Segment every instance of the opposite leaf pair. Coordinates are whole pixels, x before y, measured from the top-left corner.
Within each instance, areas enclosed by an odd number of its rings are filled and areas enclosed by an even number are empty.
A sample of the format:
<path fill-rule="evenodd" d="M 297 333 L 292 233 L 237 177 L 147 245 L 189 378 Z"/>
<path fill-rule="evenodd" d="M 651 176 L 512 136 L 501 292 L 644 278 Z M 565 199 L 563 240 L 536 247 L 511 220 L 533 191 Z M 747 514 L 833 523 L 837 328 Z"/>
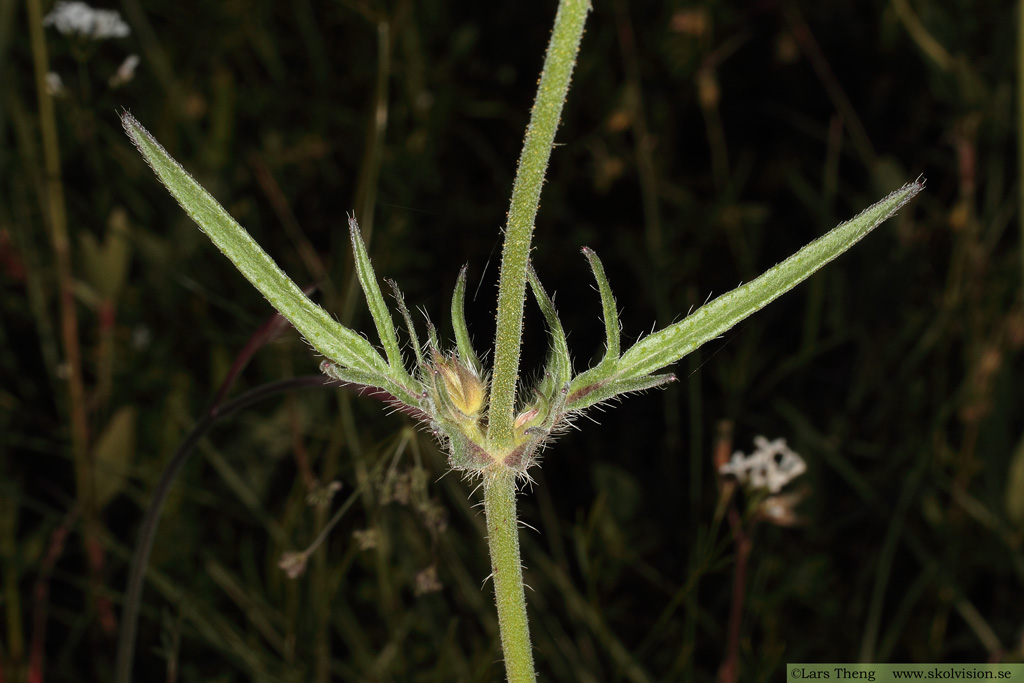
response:
<path fill-rule="evenodd" d="M 308 298 L 236 221 L 189 175 L 127 111 L 121 116 L 124 128 L 153 170 L 190 216 L 253 285 L 327 359 L 322 368 L 336 379 L 385 391 L 406 411 L 427 422 L 449 450 L 452 467 L 474 471 L 501 465 L 519 474 L 526 471 L 545 442 L 576 413 L 620 395 L 660 386 L 676 379 L 672 374 L 656 374 L 784 294 L 864 237 L 924 189 L 923 180 L 909 183 L 751 281 L 711 301 L 682 320 L 644 338 L 624 352 L 620 352 L 618 311 L 601 262 L 591 249 L 584 248 L 600 291 L 606 334 L 606 353 L 597 365 L 574 377 L 566 337 L 552 302 L 532 268 L 528 268 L 528 281 L 550 329 L 552 341 L 546 369 L 530 400 L 516 412 L 512 444 L 498 444 L 487 423 L 487 373 L 471 345 L 463 309 L 467 269 L 460 272 L 451 311 L 457 349 L 443 353 L 433 326 L 428 325 L 428 346 L 421 346 L 404 300 L 395 283 L 390 283 L 416 355 L 415 375 L 406 368 L 392 319 L 383 297 L 355 218 L 348 218 L 358 276 L 383 346 L 384 358 L 363 336 L 344 326 Z"/>
<path fill-rule="evenodd" d="M 606 354 L 597 366 L 574 378 L 566 336 L 552 301 L 531 266 L 528 273 L 531 289 L 545 318 L 552 337 L 551 351 L 541 380 L 532 393 L 533 399 L 521 408 L 515 420 L 515 442 L 511 450 L 500 452 L 490 446 L 487 431 L 487 374 L 471 344 L 464 311 L 467 266 L 460 271 L 452 301 L 451 314 L 457 349 L 443 353 L 434 326 L 428 322 L 428 343 L 421 345 L 402 293 L 393 281 L 388 281 L 406 327 L 416 360 L 415 372 L 410 373 L 405 366 L 393 321 L 380 289 L 355 217 L 349 216 L 349 228 L 358 276 L 388 360 L 375 353 L 377 363 L 386 365 L 385 373 L 374 375 L 326 360 L 321 368 L 337 380 L 379 388 L 389 393 L 402 409 L 428 423 L 449 452 L 451 467 L 461 470 L 482 470 L 498 463 L 521 474 L 529 468 L 546 442 L 577 413 L 620 394 L 652 388 L 674 380 L 674 374 L 623 378 L 618 370 L 620 342 L 617 308 L 601 262 L 592 250 L 583 248 L 590 263 L 601 295 L 606 329 Z"/>

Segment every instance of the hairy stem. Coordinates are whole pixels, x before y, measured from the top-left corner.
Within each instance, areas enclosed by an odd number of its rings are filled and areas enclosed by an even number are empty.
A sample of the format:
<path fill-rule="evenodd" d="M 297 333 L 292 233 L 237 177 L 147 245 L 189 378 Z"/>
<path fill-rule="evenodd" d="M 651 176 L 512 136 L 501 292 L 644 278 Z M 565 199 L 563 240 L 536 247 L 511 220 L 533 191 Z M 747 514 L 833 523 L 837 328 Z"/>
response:
<path fill-rule="evenodd" d="M 520 554 L 516 508 L 515 472 L 502 465 L 496 465 L 484 472 L 484 501 L 493 579 L 507 679 L 509 683 L 532 682 L 536 680 L 528 624 Z"/>
<path fill-rule="evenodd" d="M 560 0 L 559 6 L 524 143 L 514 184 L 503 246 L 499 285 L 496 340 L 490 399 L 488 439 L 493 449 L 500 451 L 510 448 L 514 440 L 513 422 L 522 330 L 527 266 L 535 218 L 538 209 L 541 190 L 583 32 L 583 28 L 590 5 L 588 0 Z"/>

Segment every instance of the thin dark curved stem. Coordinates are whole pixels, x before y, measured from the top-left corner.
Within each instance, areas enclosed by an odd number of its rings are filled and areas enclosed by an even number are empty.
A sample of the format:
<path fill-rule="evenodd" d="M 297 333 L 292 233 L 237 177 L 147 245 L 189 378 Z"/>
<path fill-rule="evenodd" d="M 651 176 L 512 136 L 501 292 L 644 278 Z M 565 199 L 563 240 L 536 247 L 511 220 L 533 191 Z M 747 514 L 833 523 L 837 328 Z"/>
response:
<path fill-rule="evenodd" d="M 173 457 L 164 470 L 143 519 L 130 569 L 128 582 L 125 593 L 115 672 L 115 683 L 130 683 L 140 604 L 145 575 L 163 508 L 174 481 L 199 442 L 217 422 L 264 399 L 294 389 L 332 386 L 345 388 L 366 389 L 359 385 L 346 385 L 324 375 L 310 375 L 270 383 L 253 389 L 222 405 L 214 404 L 184 439 Z"/>

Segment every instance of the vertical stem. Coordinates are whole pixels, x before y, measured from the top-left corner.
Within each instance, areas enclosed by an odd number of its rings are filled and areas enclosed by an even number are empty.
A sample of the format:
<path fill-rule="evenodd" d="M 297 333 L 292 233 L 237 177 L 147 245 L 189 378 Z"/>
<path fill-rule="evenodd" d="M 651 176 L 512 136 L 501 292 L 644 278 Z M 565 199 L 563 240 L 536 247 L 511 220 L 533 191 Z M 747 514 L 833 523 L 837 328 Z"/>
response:
<path fill-rule="evenodd" d="M 524 301 L 530 245 L 543 182 L 568 89 L 587 14 L 590 8 L 589 0 L 560 0 L 558 9 L 515 179 L 505 234 L 500 272 L 495 353 L 490 398 L 488 440 L 491 453 L 508 450 L 514 443 L 514 410 L 522 334 Z M 511 683 L 533 683 L 536 679 L 528 624 L 520 555 L 515 495 L 515 472 L 497 464 L 484 473 L 484 500 L 493 578 L 507 680 Z"/>
<path fill-rule="evenodd" d="M 32 681 L 45 681 L 46 647 L 46 638 L 49 608 L 50 584 L 55 565 L 60 558 L 78 512 L 73 508 L 66 516 L 62 524 L 51 533 L 46 553 L 32 590 L 32 631 L 27 680 Z"/>
<path fill-rule="evenodd" d="M 113 614 L 101 590 L 103 552 L 98 540 L 98 522 L 96 517 L 93 469 L 88 447 L 88 428 L 77 319 L 73 290 L 70 249 L 55 116 L 53 101 L 46 87 L 48 64 L 40 0 L 27 0 L 28 27 L 33 56 L 46 180 L 44 218 L 47 222 L 54 251 L 58 284 L 61 335 L 68 385 L 68 407 L 77 493 L 82 507 L 83 527 L 93 589 L 90 593 L 95 598 L 102 625 L 110 633 L 115 627 Z"/>
<path fill-rule="evenodd" d="M 524 143 L 513 188 L 500 270 L 495 355 L 491 386 L 488 441 L 496 451 L 507 450 L 514 442 L 514 410 L 521 342 L 527 265 L 535 219 L 538 209 L 541 189 L 582 36 L 583 28 L 590 5 L 589 0 L 560 0 L 558 9 Z"/>
<path fill-rule="evenodd" d="M 46 85 L 48 62 L 39 0 L 27 0 L 29 30 L 32 47 L 46 179 L 44 217 L 49 224 L 51 241 L 55 255 L 61 317 L 61 334 L 65 355 L 65 361 L 68 365 L 71 420 L 71 431 L 76 462 L 85 457 L 87 430 L 84 406 L 84 386 L 81 371 L 77 321 L 73 297 L 70 252 L 54 107 Z"/>
<path fill-rule="evenodd" d="M 732 528 L 736 551 L 736 565 L 733 578 L 732 597 L 728 629 L 727 652 L 718 673 L 718 683 L 736 683 L 739 679 L 739 650 L 740 630 L 744 608 L 747 571 L 752 544 L 751 537 L 745 528 L 739 512 L 736 508 L 735 500 L 732 500 L 728 514 L 729 523 Z"/>
<path fill-rule="evenodd" d="M 493 579 L 507 679 L 511 683 L 532 682 L 536 681 L 528 624 L 520 554 L 516 508 L 515 472 L 502 465 L 498 465 L 484 472 L 484 502 Z"/>
<path fill-rule="evenodd" d="M 1021 240 L 1022 292 L 1024 292 L 1024 0 L 1018 5 L 1017 57 L 1018 80 L 1017 85 L 1017 132 L 1018 142 L 1019 184 L 1018 191 L 1021 208 L 1019 213 Z"/>

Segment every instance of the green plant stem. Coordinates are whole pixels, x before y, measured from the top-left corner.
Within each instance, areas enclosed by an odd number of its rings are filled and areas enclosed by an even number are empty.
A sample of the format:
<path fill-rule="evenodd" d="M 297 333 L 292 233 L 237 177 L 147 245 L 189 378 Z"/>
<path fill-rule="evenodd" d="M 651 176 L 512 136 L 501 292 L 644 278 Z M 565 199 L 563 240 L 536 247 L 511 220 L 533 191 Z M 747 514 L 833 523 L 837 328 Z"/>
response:
<path fill-rule="evenodd" d="M 490 399 L 488 440 L 492 450 L 500 452 L 509 449 L 514 443 L 514 411 L 523 321 L 523 313 L 529 251 L 544 178 L 569 85 L 590 4 L 588 0 L 561 0 L 544 64 L 514 183 L 503 248 L 499 282 L 496 340 Z"/>
<path fill-rule="evenodd" d="M 506 673 L 509 683 L 531 682 L 536 681 L 527 616 L 520 553 L 516 507 L 516 482 L 514 470 L 497 464 L 484 472 L 484 502 L 493 580 Z"/>
<path fill-rule="evenodd" d="M 91 498 L 91 468 L 85 466 L 87 459 L 87 423 L 85 410 L 84 383 L 81 370 L 77 317 L 74 304 L 70 249 L 54 105 L 46 85 L 48 62 L 39 0 L 28 0 L 27 5 L 39 109 L 39 117 L 45 167 L 46 185 L 44 213 L 49 225 L 51 241 L 54 250 L 58 283 L 62 338 L 68 375 L 69 406 L 74 457 L 79 476 L 86 475 L 85 479 L 79 479 L 79 486 L 88 479 L 89 491 L 79 491 L 84 506 Z"/>
<path fill-rule="evenodd" d="M 97 517 L 93 464 L 89 449 L 85 389 L 82 368 L 77 316 L 74 298 L 70 240 L 68 234 L 66 207 L 62 178 L 54 101 L 46 87 L 46 76 L 49 70 L 40 0 L 27 0 L 27 11 L 37 93 L 46 182 L 43 211 L 47 223 L 54 252 L 57 278 L 61 336 L 67 377 L 68 409 L 77 494 L 82 507 L 84 537 L 92 587 L 90 594 L 104 629 L 111 633 L 117 626 L 109 602 L 103 597 L 102 584 L 103 549 L 99 543 L 99 523 Z"/>
<path fill-rule="evenodd" d="M 1017 115 L 1018 155 L 1019 171 L 1018 175 L 1019 181 L 1018 193 L 1020 205 L 1019 209 L 1021 261 L 1022 293 L 1024 293 L 1024 0 L 1018 5 L 1017 57 L 1018 78 Z"/>

